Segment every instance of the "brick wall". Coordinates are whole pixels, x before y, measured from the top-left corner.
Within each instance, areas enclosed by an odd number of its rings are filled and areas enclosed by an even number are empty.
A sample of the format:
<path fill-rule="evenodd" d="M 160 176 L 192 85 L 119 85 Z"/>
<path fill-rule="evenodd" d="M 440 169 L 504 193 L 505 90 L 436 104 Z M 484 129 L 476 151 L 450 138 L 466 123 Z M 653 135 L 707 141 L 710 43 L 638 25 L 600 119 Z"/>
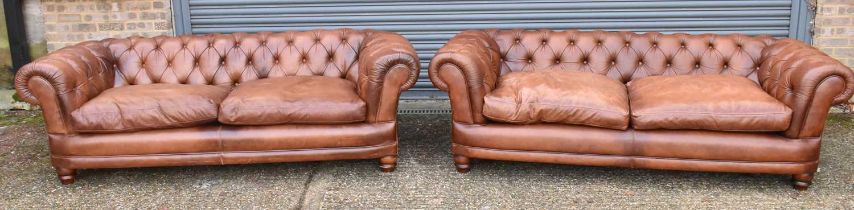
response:
<path fill-rule="evenodd" d="M 86 40 L 96 40 L 113 37 L 126 37 L 134 35 L 148 36 L 169 35 L 173 34 L 170 0 L 42 0 L 41 5 L 44 16 L 45 38 L 48 50 L 51 51 Z"/>
<path fill-rule="evenodd" d="M 815 21 L 814 36 L 813 45 L 817 47 L 826 53 L 838 59 L 850 67 L 854 67 L 854 0 L 818 0 Z"/>

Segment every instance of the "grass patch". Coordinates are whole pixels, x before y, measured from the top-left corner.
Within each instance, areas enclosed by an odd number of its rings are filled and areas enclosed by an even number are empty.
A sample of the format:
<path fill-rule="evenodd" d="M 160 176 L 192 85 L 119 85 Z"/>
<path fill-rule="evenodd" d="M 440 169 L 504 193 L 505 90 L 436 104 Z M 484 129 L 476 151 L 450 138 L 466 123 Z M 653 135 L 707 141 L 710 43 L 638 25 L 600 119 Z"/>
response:
<path fill-rule="evenodd" d="M 37 111 L 32 111 L 14 110 L 10 111 L 0 110 L 0 126 L 21 125 L 26 125 L 43 124 L 44 122 L 41 112 Z"/>
<path fill-rule="evenodd" d="M 850 113 L 829 113 L 826 125 L 836 127 L 842 129 L 850 129 L 854 130 L 854 114 Z"/>

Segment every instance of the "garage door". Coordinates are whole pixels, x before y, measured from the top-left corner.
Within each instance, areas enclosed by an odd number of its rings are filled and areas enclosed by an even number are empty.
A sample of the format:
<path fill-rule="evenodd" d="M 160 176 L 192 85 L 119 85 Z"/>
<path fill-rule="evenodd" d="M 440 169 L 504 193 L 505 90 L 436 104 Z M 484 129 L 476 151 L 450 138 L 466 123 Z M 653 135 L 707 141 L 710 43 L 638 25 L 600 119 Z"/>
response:
<path fill-rule="evenodd" d="M 426 68 L 435 51 L 448 39 L 461 30 L 495 28 L 561 29 L 646 31 L 700 33 L 722 33 L 767 34 L 778 37 L 791 37 L 809 41 L 809 6 L 802 0 L 594 0 L 577 1 L 537 0 L 490 1 L 486 0 L 453 1 L 441 0 L 369 0 L 357 1 L 335 0 L 173 0 L 176 32 L 180 34 L 191 34 L 300 30 L 347 27 L 358 29 L 368 28 L 398 32 L 412 41 L 422 61 L 422 73 L 415 87 L 404 93 L 404 98 L 443 98 L 447 96 L 433 88 L 427 76 Z"/>

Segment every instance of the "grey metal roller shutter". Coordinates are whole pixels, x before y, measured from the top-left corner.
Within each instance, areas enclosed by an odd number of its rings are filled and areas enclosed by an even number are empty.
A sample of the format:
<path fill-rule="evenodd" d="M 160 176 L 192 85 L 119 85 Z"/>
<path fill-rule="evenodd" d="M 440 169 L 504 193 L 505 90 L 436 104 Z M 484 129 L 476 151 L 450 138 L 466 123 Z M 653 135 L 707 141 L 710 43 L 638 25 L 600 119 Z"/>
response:
<path fill-rule="evenodd" d="M 445 0 L 422 1 L 418 0 L 366 0 L 360 1 L 324 0 L 173 0 L 177 34 L 189 34 L 299 30 L 347 27 L 358 29 L 368 28 L 398 32 L 408 38 L 416 48 L 424 68 L 415 87 L 403 94 L 407 98 L 422 98 L 447 97 L 432 87 L 427 75 L 426 68 L 435 51 L 457 32 L 467 29 L 505 28 L 524 28 L 575 29 L 588 30 L 595 29 L 614 30 L 702 33 L 725 33 L 768 34 L 779 37 L 791 37 L 809 41 L 808 23 L 809 18 L 803 0 L 595 0 L 573 1 L 545 0 L 457 0 L 453 1 Z"/>

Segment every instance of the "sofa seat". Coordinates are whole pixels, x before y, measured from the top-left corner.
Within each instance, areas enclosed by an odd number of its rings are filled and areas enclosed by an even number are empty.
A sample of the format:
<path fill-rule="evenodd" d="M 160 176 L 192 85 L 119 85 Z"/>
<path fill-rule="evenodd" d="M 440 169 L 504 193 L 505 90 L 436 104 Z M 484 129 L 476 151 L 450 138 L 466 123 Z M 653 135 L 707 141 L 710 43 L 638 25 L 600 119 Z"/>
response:
<path fill-rule="evenodd" d="M 71 113 L 71 119 L 76 130 L 82 133 L 107 133 L 172 128 L 178 128 L 196 126 L 212 122 L 216 122 L 219 105 L 229 93 L 229 88 L 206 85 L 160 84 L 148 84 L 117 87 L 106 90 Z"/>
<path fill-rule="evenodd" d="M 628 86 L 632 112 L 632 124 L 634 129 L 690 129 L 724 131 L 785 131 L 791 122 L 792 110 L 784 104 L 768 94 L 756 83 L 744 77 L 721 75 L 684 75 L 682 76 L 656 76 L 648 77 L 634 81 Z"/>
<path fill-rule="evenodd" d="M 235 88 L 222 103 L 219 116 L 219 123 L 235 125 L 265 125 L 288 124 L 342 124 L 366 121 L 366 104 L 357 93 L 355 83 L 348 80 L 333 77 L 321 76 L 290 76 L 286 77 L 262 79 L 246 82 Z"/>
<path fill-rule="evenodd" d="M 592 73 L 560 70 L 547 70 L 531 72 L 514 72 L 501 76 L 498 87 L 484 97 L 483 115 L 489 119 L 500 122 L 519 124 L 552 123 L 582 125 L 621 130 L 627 129 L 629 122 L 629 105 L 626 88 L 623 84 L 605 76 Z"/>

